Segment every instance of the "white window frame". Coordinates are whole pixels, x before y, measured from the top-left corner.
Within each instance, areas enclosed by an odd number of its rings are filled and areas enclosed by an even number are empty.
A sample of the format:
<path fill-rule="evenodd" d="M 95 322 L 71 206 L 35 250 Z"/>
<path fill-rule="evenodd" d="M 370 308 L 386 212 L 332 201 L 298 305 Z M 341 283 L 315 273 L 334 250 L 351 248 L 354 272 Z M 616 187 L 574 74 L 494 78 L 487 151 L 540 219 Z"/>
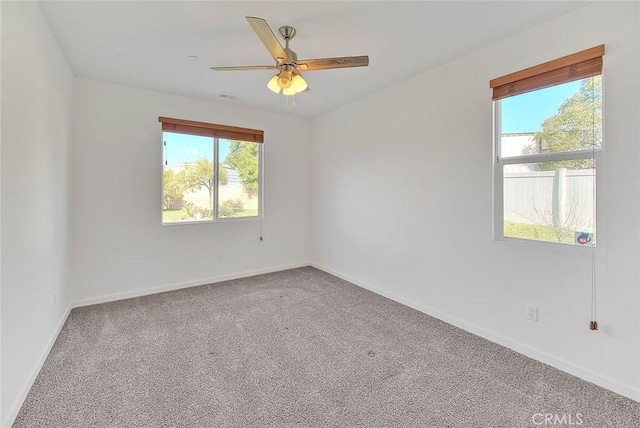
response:
<path fill-rule="evenodd" d="M 604 108 L 602 115 L 602 146 L 598 148 L 577 151 L 545 153 L 541 154 L 503 157 L 501 153 L 502 120 L 501 100 L 495 100 L 493 104 L 493 184 L 493 196 L 494 201 L 493 208 L 493 235 L 494 241 L 551 249 L 569 251 L 585 251 L 593 246 L 581 246 L 564 243 L 531 239 L 508 237 L 504 235 L 504 178 L 503 173 L 505 165 L 583 159 L 595 159 L 595 185 L 597 190 L 594 202 L 596 206 L 595 229 L 598 234 L 597 247 L 603 248 L 603 240 L 600 226 L 602 214 L 600 207 L 602 182 L 604 135 Z M 602 98 L 604 107 L 604 84 L 603 84 Z"/>
<path fill-rule="evenodd" d="M 213 139 L 213 148 L 214 184 L 215 188 L 212 209 L 214 217 L 210 220 L 182 221 L 172 222 L 163 222 L 163 213 L 164 207 L 162 203 L 164 195 L 164 188 L 163 175 L 165 166 L 164 162 L 165 158 L 165 142 L 164 133 L 169 131 L 162 131 L 162 138 L 163 160 L 161 163 L 160 186 L 160 197 L 161 203 L 160 216 L 161 226 L 168 226 L 219 223 L 245 221 L 254 221 L 263 219 L 263 179 L 264 175 L 263 168 L 263 143 L 256 143 L 251 141 L 235 140 L 258 145 L 258 209 L 258 214 L 255 216 L 231 217 L 218 217 L 219 203 L 219 141 L 221 138 L 215 137 L 204 137 Z M 230 139 L 222 138 L 224 140 L 230 141 Z"/>

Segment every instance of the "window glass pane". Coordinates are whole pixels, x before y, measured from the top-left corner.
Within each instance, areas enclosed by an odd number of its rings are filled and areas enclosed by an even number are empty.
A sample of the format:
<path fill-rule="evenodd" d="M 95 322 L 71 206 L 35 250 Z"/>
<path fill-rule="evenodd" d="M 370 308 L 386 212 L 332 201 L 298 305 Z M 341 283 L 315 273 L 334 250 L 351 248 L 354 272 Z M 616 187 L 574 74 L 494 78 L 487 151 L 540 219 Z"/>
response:
<path fill-rule="evenodd" d="M 601 75 L 506 98 L 501 101 L 501 157 L 510 157 L 545 153 L 568 152 L 602 147 L 602 84 Z"/>
<path fill-rule="evenodd" d="M 595 171 L 592 158 L 566 161 L 512 164 L 503 166 L 504 236 L 508 237 L 556 242 L 586 246 L 595 244 L 595 189 L 594 185 Z"/>
<path fill-rule="evenodd" d="M 222 218 L 231 217 L 249 217 L 258 215 L 259 203 L 259 143 L 219 139 L 219 158 L 221 162 L 219 171 L 220 175 L 219 179 L 218 216 Z"/>
<path fill-rule="evenodd" d="M 213 158 L 213 138 L 183 134 L 163 132 L 164 143 L 163 200 L 163 223 L 171 223 L 183 221 L 211 221 L 213 217 L 214 183 Z"/>

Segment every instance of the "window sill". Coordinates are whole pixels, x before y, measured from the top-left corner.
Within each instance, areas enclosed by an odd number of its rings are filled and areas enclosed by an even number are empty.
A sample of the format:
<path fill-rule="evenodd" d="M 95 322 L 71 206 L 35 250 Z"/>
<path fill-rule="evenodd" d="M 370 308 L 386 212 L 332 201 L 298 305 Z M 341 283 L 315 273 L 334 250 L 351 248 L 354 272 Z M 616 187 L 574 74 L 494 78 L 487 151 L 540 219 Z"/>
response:
<path fill-rule="evenodd" d="M 232 223 L 235 222 L 243 222 L 256 221 L 261 220 L 261 216 L 253 216 L 249 217 L 235 217 L 221 218 L 214 220 L 190 221 L 167 222 L 167 223 L 162 222 L 160 226 L 173 226 L 184 225 L 207 224 Z"/>
<path fill-rule="evenodd" d="M 601 245 L 597 246 L 581 246 L 569 244 L 565 244 L 546 241 L 540 241 L 525 239 L 505 237 L 494 237 L 493 242 L 500 244 L 515 245 L 546 250 L 557 251 L 567 253 L 590 255 L 594 249 L 599 254 L 604 254 L 604 250 Z"/>

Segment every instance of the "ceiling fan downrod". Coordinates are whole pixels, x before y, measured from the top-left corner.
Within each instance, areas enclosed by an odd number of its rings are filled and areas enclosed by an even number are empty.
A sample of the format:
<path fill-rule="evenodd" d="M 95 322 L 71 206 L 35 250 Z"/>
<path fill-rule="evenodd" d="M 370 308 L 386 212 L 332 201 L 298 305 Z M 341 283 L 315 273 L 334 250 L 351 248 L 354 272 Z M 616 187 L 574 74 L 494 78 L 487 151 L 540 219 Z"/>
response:
<path fill-rule="evenodd" d="M 290 40 L 294 38 L 296 34 L 296 28 L 289 26 L 283 26 L 278 29 L 280 33 L 285 40 L 285 51 L 289 57 L 290 63 L 288 63 L 296 68 L 297 64 L 297 55 L 294 51 L 289 48 L 289 44 Z"/>

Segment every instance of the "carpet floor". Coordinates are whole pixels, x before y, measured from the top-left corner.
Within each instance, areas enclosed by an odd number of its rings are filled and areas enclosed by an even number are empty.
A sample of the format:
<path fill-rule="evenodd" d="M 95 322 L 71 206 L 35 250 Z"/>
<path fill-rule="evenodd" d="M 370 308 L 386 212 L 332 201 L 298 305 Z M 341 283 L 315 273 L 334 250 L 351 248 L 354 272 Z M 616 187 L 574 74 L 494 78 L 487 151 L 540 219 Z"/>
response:
<path fill-rule="evenodd" d="M 640 404 L 608 391 L 313 268 L 308 267 L 80 308 L 72 311 L 16 419 L 13 427 L 406 427 L 499 428 L 552 426 L 544 417 L 550 413 L 556 426 L 640 428 Z"/>

